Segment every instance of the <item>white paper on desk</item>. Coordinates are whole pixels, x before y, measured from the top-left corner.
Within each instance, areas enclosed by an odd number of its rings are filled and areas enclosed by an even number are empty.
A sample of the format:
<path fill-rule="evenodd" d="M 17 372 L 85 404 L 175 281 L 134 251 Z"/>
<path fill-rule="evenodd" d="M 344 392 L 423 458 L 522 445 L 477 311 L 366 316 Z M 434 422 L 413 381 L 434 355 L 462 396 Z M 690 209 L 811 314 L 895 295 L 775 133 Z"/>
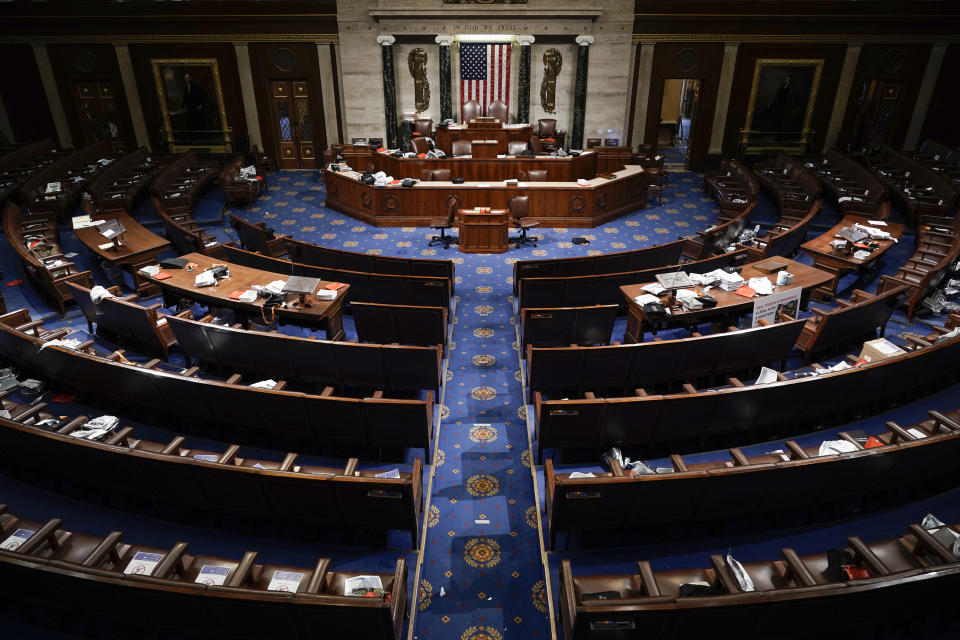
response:
<path fill-rule="evenodd" d="M 251 303 L 256 301 L 257 297 L 257 291 L 249 289 L 243 292 L 237 299 L 242 302 Z"/>
<path fill-rule="evenodd" d="M 400 477 L 399 469 L 396 468 L 391 470 L 375 474 L 375 478 L 382 478 L 399 479 Z"/>
<path fill-rule="evenodd" d="M 250 385 L 251 388 L 272 389 L 277 385 L 277 381 L 270 379 L 259 381 Z"/>
<path fill-rule="evenodd" d="M 905 431 L 913 436 L 918 439 L 923 439 L 928 437 L 928 435 L 922 431 L 916 428 L 909 428 Z"/>
<path fill-rule="evenodd" d="M 829 440 L 821 443 L 818 453 L 819 456 L 831 455 L 854 451 L 858 450 L 856 445 L 846 440 Z"/>
<path fill-rule="evenodd" d="M 887 223 L 881 220 L 867 220 L 868 224 L 876 226 L 887 226 Z"/>
<path fill-rule="evenodd" d="M 269 584 L 267 590 L 271 591 L 290 592 L 294 593 L 296 592 L 304 574 L 295 572 L 276 571 Z"/>
<path fill-rule="evenodd" d="M 206 286 L 212 286 L 216 284 L 216 280 L 212 271 L 205 271 L 195 276 L 195 285 L 199 287 Z"/>
<path fill-rule="evenodd" d="M 591 472 L 573 472 L 569 475 L 569 479 L 596 478 L 595 474 Z"/>
<path fill-rule="evenodd" d="M 193 459 L 199 461 L 216 462 L 219 460 L 219 456 L 212 454 L 198 454 L 193 456 Z"/>
<path fill-rule="evenodd" d="M 638 305 L 642 305 L 654 303 L 658 303 L 661 301 L 657 296 L 649 294 L 643 294 L 634 298 L 634 300 Z"/>
<path fill-rule="evenodd" d="M 828 368 L 815 369 L 816 374 L 825 374 L 833 372 L 837 372 L 852 368 L 849 364 L 844 361 L 841 361 L 836 364 Z"/>
<path fill-rule="evenodd" d="M 137 552 L 134 557 L 124 570 L 124 574 L 131 575 L 152 575 L 155 568 L 163 558 L 164 554 L 159 553 Z"/>
<path fill-rule="evenodd" d="M 226 578 L 230 571 L 230 567 L 211 565 L 203 565 L 194 583 L 202 584 L 208 586 L 218 585 L 219 586 L 224 584 Z"/>
<path fill-rule="evenodd" d="M 106 243 L 98 245 L 98 249 L 105 250 L 109 249 L 114 246 L 112 242 L 110 243 Z"/>
<path fill-rule="evenodd" d="M 664 291 L 664 287 L 658 283 L 651 283 L 642 287 L 642 290 L 654 295 L 658 295 Z"/>
<path fill-rule="evenodd" d="M 92 221 L 90 215 L 72 216 L 72 223 L 73 229 L 77 229 L 86 228 L 90 226 Z"/>
<path fill-rule="evenodd" d="M 859 260 L 866 260 L 870 258 L 871 252 L 864 250 L 858 250 L 853 255 L 854 259 Z"/>
<path fill-rule="evenodd" d="M 350 578 L 344 580 L 344 595 L 351 596 L 356 589 L 382 589 L 382 582 L 379 576 L 357 576 Z"/>
<path fill-rule="evenodd" d="M 692 310 L 700 309 L 703 305 L 697 298 L 696 294 L 693 290 L 687 289 L 681 289 L 676 291 L 676 299 L 685 307 Z"/>
<path fill-rule="evenodd" d="M 337 296 L 337 291 L 333 290 L 321 289 L 314 294 L 318 300 L 323 300 L 328 301 L 335 300 Z"/>
<path fill-rule="evenodd" d="M 149 276 L 155 276 L 159 273 L 161 269 L 159 265 L 150 265 L 139 269 L 139 273 Z"/>
<path fill-rule="evenodd" d="M 768 277 L 752 277 L 748 282 L 748 286 L 754 290 L 759 295 L 769 295 L 773 293 L 773 286 Z"/>
<path fill-rule="evenodd" d="M 777 381 L 777 372 L 774 370 L 767 367 L 762 367 L 759 375 L 757 379 L 754 384 L 756 385 L 767 384 L 772 383 Z"/>

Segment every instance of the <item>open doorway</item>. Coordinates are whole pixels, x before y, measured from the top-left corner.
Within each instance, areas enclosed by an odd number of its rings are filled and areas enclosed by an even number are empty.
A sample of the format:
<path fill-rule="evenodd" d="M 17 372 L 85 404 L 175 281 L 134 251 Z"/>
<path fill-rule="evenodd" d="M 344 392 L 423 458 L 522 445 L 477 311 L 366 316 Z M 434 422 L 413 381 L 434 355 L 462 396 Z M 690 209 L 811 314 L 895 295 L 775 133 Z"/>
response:
<path fill-rule="evenodd" d="M 697 114 L 699 105 L 701 80 L 697 78 L 665 78 L 664 83 L 658 133 L 657 148 L 663 153 L 666 165 L 676 169 L 691 169 L 691 153 L 698 130 Z"/>

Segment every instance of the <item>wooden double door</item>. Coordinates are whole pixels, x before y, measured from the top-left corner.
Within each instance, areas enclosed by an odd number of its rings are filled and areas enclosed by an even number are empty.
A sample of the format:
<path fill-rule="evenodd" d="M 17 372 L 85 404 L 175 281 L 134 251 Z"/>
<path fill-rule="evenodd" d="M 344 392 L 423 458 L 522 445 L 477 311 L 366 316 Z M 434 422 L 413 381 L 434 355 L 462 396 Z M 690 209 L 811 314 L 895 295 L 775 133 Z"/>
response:
<path fill-rule="evenodd" d="M 272 120 L 277 147 L 275 155 L 280 169 L 313 169 L 316 165 L 315 131 L 311 116 L 311 95 L 309 82 L 305 80 L 270 80 Z"/>

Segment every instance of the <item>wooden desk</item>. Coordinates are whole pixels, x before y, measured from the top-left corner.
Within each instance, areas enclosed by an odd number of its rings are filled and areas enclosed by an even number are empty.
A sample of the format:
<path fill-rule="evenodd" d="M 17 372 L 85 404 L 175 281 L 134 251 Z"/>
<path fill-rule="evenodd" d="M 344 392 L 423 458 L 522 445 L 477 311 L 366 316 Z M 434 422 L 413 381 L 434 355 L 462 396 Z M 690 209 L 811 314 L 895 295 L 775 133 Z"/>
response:
<path fill-rule="evenodd" d="M 532 135 L 532 125 L 528 124 L 516 125 L 506 125 L 498 124 L 491 126 L 486 123 L 468 123 L 466 124 L 457 124 L 442 128 L 438 127 L 435 132 L 434 139 L 438 147 L 449 153 L 453 142 L 459 140 L 468 140 L 472 142 L 478 140 L 495 140 L 497 147 L 496 153 L 501 154 L 507 153 L 508 142 L 515 141 L 528 142 Z"/>
<path fill-rule="evenodd" d="M 848 213 L 839 223 L 822 235 L 802 245 L 801 249 L 814 260 L 814 266 L 834 274 L 831 282 L 826 284 L 815 292 L 816 296 L 829 300 L 835 295 L 840 277 L 847 271 L 865 271 L 877 266 L 877 259 L 895 244 L 894 240 L 878 240 L 879 247 L 871 252 L 870 256 L 863 260 L 854 259 L 854 253 L 859 249 L 853 248 L 848 254 L 844 249 L 835 250 L 830 243 L 839 231 L 856 223 L 866 226 L 874 226 L 867 224 L 867 217 Z M 904 225 L 887 221 L 885 226 L 875 227 L 890 233 L 892 237 L 898 239 L 902 237 Z"/>
<path fill-rule="evenodd" d="M 197 252 L 180 256 L 190 262 L 196 263 L 199 267 L 191 271 L 184 269 L 169 269 L 170 278 L 163 280 L 143 276 L 156 285 L 163 291 L 165 305 L 170 306 L 182 298 L 194 300 L 213 307 L 234 309 L 236 313 L 252 320 L 270 320 L 270 314 L 263 309 L 264 299 L 258 298 L 253 304 L 231 299 L 230 294 L 239 289 L 252 289 L 252 285 L 265 285 L 276 280 L 286 281 L 290 275 L 265 271 L 228 263 L 230 277 L 222 280 L 217 286 L 199 288 L 194 285 L 196 275 L 215 264 L 226 264 L 222 261 Z M 345 285 L 337 291 L 337 298 L 331 302 L 311 299 L 312 307 L 300 306 L 296 294 L 288 294 L 286 308 L 275 307 L 275 317 L 279 322 L 311 327 L 325 328 L 327 340 L 340 340 L 345 336 L 342 325 L 342 304 L 350 285 Z M 330 283 L 321 280 L 320 287 Z"/>
<path fill-rule="evenodd" d="M 460 209 L 459 214 L 460 221 L 459 232 L 459 251 L 466 253 L 505 253 L 508 249 L 508 233 L 509 211 L 502 209 L 492 209 L 487 213 L 480 213 L 472 209 Z"/>
<path fill-rule="evenodd" d="M 737 322 L 740 316 L 752 312 L 754 302 L 760 297 L 746 298 L 731 291 L 725 291 L 714 285 L 707 293 L 719 301 L 715 307 L 689 311 L 684 310 L 678 303 L 671 309 L 672 314 L 654 324 L 649 321 L 634 298 L 647 293 L 641 288 L 649 283 L 620 286 L 627 303 L 627 329 L 624 336 L 624 342 L 642 342 L 645 331 L 684 325 L 691 328 L 708 321 Z M 774 293 L 802 288 L 801 307 L 806 308 L 810 291 L 830 281 L 832 274 L 785 258 L 776 257 L 745 265 L 740 273 L 746 282 L 753 277 L 767 277 L 774 286 Z M 785 269 L 795 276 L 790 285 L 776 286 L 777 271 L 771 272 L 755 266 L 766 263 L 784 263 Z M 694 287 L 698 292 L 701 287 Z"/>
<path fill-rule="evenodd" d="M 154 263 L 158 255 L 170 247 L 170 242 L 145 228 L 124 212 L 117 212 L 91 217 L 95 220 L 118 220 L 127 231 L 123 234 L 124 244 L 118 247 L 102 235 L 97 226 L 73 230 L 75 235 L 87 248 L 102 260 L 125 269 L 132 274 L 138 295 L 143 296 L 153 296 L 159 292 L 155 285 L 137 272 L 141 267 Z M 112 244 L 109 248 L 101 249 L 99 245 Z"/>
<path fill-rule="evenodd" d="M 437 181 L 421 181 L 409 189 L 397 185 L 380 188 L 361 183 L 357 172 L 325 172 L 324 178 L 327 190 L 326 205 L 375 226 L 427 226 L 432 218 L 446 214 L 448 201 L 456 201 L 458 208 L 478 206 L 500 209 L 508 208 L 509 197 L 526 194 L 530 199 L 530 217 L 545 227 L 591 228 L 646 206 L 647 178 L 641 166 L 629 165 L 616 173 L 614 179 L 592 178 L 587 186 L 580 186 L 575 182 L 530 182 L 512 185 L 490 181 L 479 182 L 469 181 L 462 184 Z M 387 172 L 396 177 L 414 174 Z M 479 161 L 496 163 L 504 160 Z"/>
<path fill-rule="evenodd" d="M 496 158 L 498 153 L 498 144 L 496 140 L 476 140 L 472 142 L 472 157 L 474 158 L 487 159 Z"/>

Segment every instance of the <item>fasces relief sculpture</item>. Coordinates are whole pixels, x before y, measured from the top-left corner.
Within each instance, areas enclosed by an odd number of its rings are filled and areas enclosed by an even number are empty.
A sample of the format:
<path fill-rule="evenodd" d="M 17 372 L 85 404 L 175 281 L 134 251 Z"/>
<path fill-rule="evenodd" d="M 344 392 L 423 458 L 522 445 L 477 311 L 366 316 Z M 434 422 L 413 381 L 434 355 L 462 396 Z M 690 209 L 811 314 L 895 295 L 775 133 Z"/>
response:
<path fill-rule="evenodd" d="M 556 80 L 562 67 L 562 57 L 559 51 L 553 47 L 545 51 L 543 56 L 544 68 L 544 72 L 540 90 L 541 103 L 542 107 L 546 113 L 552 114 L 556 113 L 555 107 L 556 93 Z"/>
<path fill-rule="evenodd" d="M 418 47 L 412 50 L 408 56 L 408 65 L 410 73 L 414 80 L 414 95 L 416 110 L 419 114 L 428 111 L 430 101 L 430 90 L 426 68 L 428 56 L 426 50 Z"/>

